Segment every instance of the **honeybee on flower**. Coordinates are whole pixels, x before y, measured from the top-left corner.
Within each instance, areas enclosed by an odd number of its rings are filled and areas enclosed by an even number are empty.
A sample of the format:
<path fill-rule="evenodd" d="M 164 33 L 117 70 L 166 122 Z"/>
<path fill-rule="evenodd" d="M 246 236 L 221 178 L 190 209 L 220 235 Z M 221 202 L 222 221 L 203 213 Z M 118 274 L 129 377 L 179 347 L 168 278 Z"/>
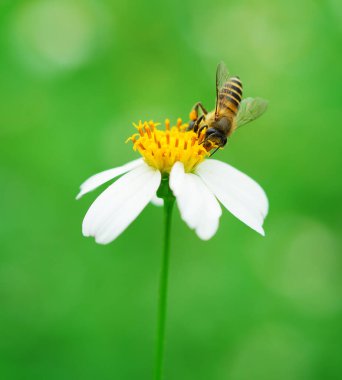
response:
<path fill-rule="evenodd" d="M 83 236 L 93 236 L 98 244 L 106 244 L 118 237 L 137 217 L 149 203 L 163 204 L 157 195 L 162 183 L 166 184 L 175 198 L 182 218 L 190 228 L 194 229 L 199 238 L 207 241 L 216 233 L 222 212 L 220 204 L 248 226 L 264 236 L 263 223 L 268 211 L 268 202 L 265 192 L 253 179 L 226 163 L 209 158 L 210 153 L 203 144 L 206 131 L 199 133 L 189 129 L 189 125 L 178 118 L 177 124 L 171 127 L 169 119 L 165 121 L 165 127 L 161 129 L 159 124 L 152 121 L 139 123 L 135 126 L 138 131 L 127 140 L 133 143 L 133 149 L 140 153 L 141 157 L 122 166 L 104 171 L 91 177 L 82 184 L 77 199 L 107 182 L 121 176 L 103 192 L 92 204 L 85 216 L 82 227 Z"/>

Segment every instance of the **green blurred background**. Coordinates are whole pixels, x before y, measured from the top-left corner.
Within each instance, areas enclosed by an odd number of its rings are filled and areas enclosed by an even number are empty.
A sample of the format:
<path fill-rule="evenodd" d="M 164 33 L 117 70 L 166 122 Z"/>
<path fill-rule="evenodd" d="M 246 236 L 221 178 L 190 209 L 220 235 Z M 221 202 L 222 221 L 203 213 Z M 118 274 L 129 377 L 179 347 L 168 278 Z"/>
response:
<path fill-rule="evenodd" d="M 75 202 L 80 183 L 92 174 L 124 163 L 137 157 L 124 140 L 134 132 L 131 123 L 140 119 L 186 118 L 192 105 L 201 99 L 208 108 L 214 107 L 216 65 L 221 59 L 225 61 L 233 74 L 238 74 L 244 82 L 245 96 L 260 96 L 270 100 L 269 110 L 261 119 L 235 133 L 227 148 L 216 156 L 250 175 L 264 187 L 270 200 L 270 212 L 265 224 L 266 237 L 262 238 L 227 212 L 223 213 L 219 231 L 211 241 L 203 242 L 181 221 L 178 210 L 174 216 L 168 315 L 165 379 L 293 380 L 342 379 L 341 341 L 342 337 L 341 222 L 341 66 L 342 6 L 338 0 L 322 1 L 153 1 L 38 0 L 30 1 L 2 0 L 0 4 L 0 211 L 0 378 L 8 379 L 151 379 L 153 370 L 157 293 L 161 260 L 162 210 L 151 205 L 112 245 L 100 246 L 80 235 L 82 218 L 99 190 Z"/>

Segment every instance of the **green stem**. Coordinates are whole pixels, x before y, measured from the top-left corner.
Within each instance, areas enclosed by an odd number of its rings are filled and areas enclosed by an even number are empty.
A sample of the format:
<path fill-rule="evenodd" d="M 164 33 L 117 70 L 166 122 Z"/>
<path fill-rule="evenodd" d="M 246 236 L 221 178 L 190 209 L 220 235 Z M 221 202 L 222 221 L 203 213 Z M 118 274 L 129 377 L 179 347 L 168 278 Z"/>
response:
<path fill-rule="evenodd" d="M 155 380 L 161 380 L 163 373 L 164 352 L 165 342 L 165 328 L 167 305 L 168 274 L 169 263 L 170 243 L 171 220 L 174 201 L 173 196 L 164 196 L 164 238 L 163 253 L 160 283 L 159 294 L 158 317 L 157 338 L 156 357 Z"/>

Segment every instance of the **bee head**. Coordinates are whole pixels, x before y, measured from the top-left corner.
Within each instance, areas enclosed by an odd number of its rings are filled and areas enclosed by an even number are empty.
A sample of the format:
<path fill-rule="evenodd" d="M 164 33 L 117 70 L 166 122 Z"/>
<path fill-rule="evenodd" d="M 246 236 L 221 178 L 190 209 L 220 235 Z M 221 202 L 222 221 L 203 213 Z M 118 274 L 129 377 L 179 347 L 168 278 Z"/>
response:
<path fill-rule="evenodd" d="M 227 138 L 225 134 L 221 132 L 221 131 L 214 128 L 209 128 L 206 132 L 206 134 L 205 139 L 203 144 L 204 148 L 208 151 L 214 148 L 215 147 L 221 147 L 225 146 L 227 142 Z"/>

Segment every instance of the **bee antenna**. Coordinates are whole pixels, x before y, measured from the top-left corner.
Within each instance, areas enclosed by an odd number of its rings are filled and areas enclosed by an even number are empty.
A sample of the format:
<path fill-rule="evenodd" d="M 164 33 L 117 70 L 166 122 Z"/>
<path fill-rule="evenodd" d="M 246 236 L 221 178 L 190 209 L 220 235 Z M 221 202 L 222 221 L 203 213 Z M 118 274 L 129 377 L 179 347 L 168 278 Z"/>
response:
<path fill-rule="evenodd" d="M 217 147 L 213 153 L 211 153 L 209 157 L 212 157 L 219 149 L 220 147 L 221 146 Z"/>

